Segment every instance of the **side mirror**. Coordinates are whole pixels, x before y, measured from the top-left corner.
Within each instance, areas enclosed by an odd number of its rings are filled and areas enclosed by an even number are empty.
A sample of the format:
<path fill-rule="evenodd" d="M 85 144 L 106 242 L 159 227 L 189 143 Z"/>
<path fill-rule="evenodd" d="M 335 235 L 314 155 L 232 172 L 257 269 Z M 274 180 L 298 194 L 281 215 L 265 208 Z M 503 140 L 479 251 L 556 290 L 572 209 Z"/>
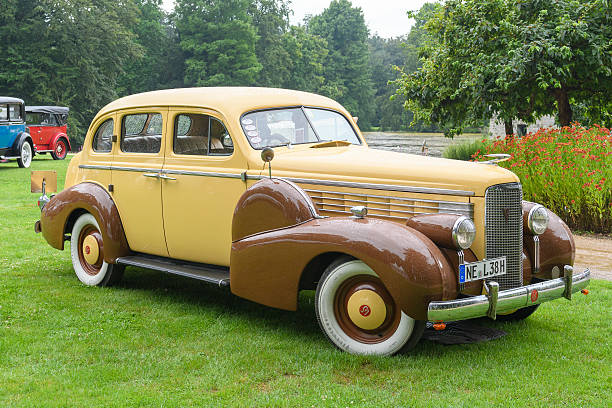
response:
<path fill-rule="evenodd" d="M 264 162 L 264 163 L 268 163 L 269 171 L 269 176 L 271 179 L 271 161 L 273 160 L 274 156 L 274 151 L 273 149 L 269 147 L 264 147 L 261 153 L 261 157 Z"/>

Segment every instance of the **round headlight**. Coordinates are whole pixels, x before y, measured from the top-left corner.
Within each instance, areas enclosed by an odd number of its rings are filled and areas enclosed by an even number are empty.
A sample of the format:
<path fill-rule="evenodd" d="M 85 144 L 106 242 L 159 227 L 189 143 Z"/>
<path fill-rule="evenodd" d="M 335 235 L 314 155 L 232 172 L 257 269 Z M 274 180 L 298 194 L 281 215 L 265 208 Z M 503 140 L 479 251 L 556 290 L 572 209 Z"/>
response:
<path fill-rule="evenodd" d="M 539 235 L 545 232 L 548 225 L 548 215 L 546 210 L 543 206 L 538 204 L 533 207 L 529 212 L 528 217 L 528 227 L 531 233 L 535 235 Z"/>
<path fill-rule="evenodd" d="M 457 248 L 464 249 L 468 249 L 472 244 L 475 238 L 476 234 L 476 229 L 473 221 L 468 218 L 464 216 L 460 216 L 457 220 L 454 225 L 452 231 L 452 236 L 453 242 Z"/>

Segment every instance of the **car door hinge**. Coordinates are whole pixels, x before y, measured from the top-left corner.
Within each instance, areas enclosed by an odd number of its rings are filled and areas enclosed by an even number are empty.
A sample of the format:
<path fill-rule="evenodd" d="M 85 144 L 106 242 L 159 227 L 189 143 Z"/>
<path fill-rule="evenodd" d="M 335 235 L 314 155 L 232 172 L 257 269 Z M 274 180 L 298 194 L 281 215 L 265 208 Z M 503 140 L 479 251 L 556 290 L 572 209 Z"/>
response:
<path fill-rule="evenodd" d="M 247 172 L 245 171 L 241 173 L 240 177 L 243 182 L 246 182 L 247 180 Z"/>
<path fill-rule="evenodd" d="M 118 138 L 117 139 L 117 135 L 112 135 L 111 141 L 113 142 L 111 143 L 116 143 Z"/>
<path fill-rule="evenodd" d="M 112 193 L 113 191 L 114 193 L 114 186 L 113 184 L 109 184 L 108 187 L 108 191 Z"/>

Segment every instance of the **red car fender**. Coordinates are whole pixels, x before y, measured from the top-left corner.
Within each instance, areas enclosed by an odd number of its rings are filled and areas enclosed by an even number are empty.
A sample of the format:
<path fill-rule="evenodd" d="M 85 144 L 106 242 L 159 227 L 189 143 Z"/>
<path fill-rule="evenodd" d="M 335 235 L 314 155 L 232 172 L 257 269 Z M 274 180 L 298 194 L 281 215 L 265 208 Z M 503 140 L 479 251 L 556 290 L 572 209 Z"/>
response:
<path fill-rule="evenodd" d="M 51 150 L 55 150 L 56 145 L 59 139 L 63 138 L 66 140 L 68 151 L 71 151 L 71 147 L 69 139 L 66 133 L 64 132 L 60 132 L 55 135 L 50 139 L 49 144 L 49 149 Z"/>

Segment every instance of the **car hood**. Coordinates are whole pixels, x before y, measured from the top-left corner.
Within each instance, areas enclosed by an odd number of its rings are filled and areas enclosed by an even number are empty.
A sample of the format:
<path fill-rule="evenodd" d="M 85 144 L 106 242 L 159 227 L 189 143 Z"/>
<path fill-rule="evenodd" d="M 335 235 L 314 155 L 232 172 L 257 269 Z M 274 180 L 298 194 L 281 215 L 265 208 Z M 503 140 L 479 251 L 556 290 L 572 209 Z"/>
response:
<path fill-rule="evenodd" d="M 519 181 L 518 177 L 513 173 L 496 165 L 484 164 L 372 149 L 364 146 L 350 146 L 317 148 L 297 146 L 290 149 L 286 148 L 275 149 L 275 157 L 272 163 L 272 176 L 303 179 L 395 185 L 420 188 L 428 188 L 469 192 L 477 196 L 484 196 L 487 187 L 492 185 Z"/>

